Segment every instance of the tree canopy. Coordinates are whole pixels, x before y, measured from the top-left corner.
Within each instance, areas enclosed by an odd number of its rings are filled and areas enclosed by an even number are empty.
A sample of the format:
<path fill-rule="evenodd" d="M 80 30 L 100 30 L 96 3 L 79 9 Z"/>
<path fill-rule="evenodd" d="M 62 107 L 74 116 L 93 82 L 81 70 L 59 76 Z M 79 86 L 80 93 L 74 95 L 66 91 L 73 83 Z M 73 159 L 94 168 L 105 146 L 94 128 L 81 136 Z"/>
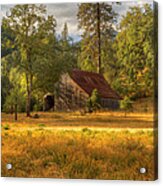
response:
<path fill-rule="evenodd" d="M 55 31 L 56 27 L 56 19 L 52 16 L 48 16 L 47 13 L 46 6 L 42 5 L 27 4 L 25 5 L 17 5 L 12 8 L 7 16 L 3 18 L 2 25 L 2 33 L 3 37 L 2 42 L 2 81 L 6 86 L 2 89 L 3 105 L 7 96 L 7 92 L 9 89 L 9 75 L 11 70 L 16 67 L 19 73 L 23 74 L 24 79 L 24 83 L 26 87 L 26 108 L 27 116 L 30 116 L 31 102 L 34 97 L 38 98 L 37 94 L 43 95 L 48 92 L 54 92 L 55 84 L 59 79 L 62 74 L 69 71 L 74 67 L 76 63 L 77 57 L 74 51 L 78 50 L 77 45 L 73 43 L 73 39 L 69 37 L 68 32 L 68 27 L 66 22 L 62 32 L 62 37 L 58 38 Z"/>
<path fill-rule="evenodd" d="M 114 83 L 114 87 L 118 90 L 121 95 L 126 95 L 132 98 L 137 97 L 149 96 L 153 93 L 154 75 L 154 68 L 155 64 L 154 57 L 154 28 L 153 23 L 154 25 L 153 19 L 154 21 L 153 11 L 149 5 L 145 5 L 142 7 L 132 7 L 123 18 L 120 24 L 120 31 L 117 35 L 116 39 L 114 43 L 114 47 L 116 59 L 116 77 Z"/>

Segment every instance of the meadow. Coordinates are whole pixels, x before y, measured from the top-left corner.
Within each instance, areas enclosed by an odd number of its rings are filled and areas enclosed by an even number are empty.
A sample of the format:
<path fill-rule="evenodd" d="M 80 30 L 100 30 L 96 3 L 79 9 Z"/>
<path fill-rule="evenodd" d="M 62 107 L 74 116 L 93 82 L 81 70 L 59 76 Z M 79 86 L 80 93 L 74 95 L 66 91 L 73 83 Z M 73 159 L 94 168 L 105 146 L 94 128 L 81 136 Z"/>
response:
<path fill-rule="evenodd" d="M 123 112 L 101 112 L 90 114 L 82 115 L 78 112 L 65 113 L 61 112 L 51 112 L 47 113 L 39 112 L 39 119 L 31 118 L 26 118 L 24 114 L 19 114 L 17 122 L 14 122 L 12 115 L 2 113 L 2 176 L 9 177 L 39 177 L 62 178 L 69 178 L 106 179 L 124 179 L 137 180 L 153 180 L 155 175 L 154 150 L 154 144 L 153 115 L 149 113 L 128 113 L 126 118 Z M 140 174 L 139 169 L 144 166 L 148 171 L 144 174 Z M 11 170 L 6 170 L 6 163 L 11 163 L 13 167 Z"/>

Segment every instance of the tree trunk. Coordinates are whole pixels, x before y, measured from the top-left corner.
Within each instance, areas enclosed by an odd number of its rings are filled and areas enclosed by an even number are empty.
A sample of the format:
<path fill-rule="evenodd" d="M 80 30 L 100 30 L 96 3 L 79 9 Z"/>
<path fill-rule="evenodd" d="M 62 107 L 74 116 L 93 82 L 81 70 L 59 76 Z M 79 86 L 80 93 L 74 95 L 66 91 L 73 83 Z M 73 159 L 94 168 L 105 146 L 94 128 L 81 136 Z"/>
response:
<path fill-rule="evenodd" d="M 100 3 L 97 3 L 97 30 L 98 44 L 98 64 L 97 71 L 100 75 L 102 73 L 101 70 L 101 37 L 100 22 Z"/>
<path fill-rule="evenodd" d="M 32 88 L 32 75 L 30 75 L 30 78 L 27 74 L 26 76 L 27 84 L 27 94 L 26 109 L 26 116 L 29 117 L 30 117 L 31 104 L 31 100 Z"/>
<path fill-rule="evenodd" d="M 17 102 L 15 105 L 15 120 L 16 122 L 18 118 L 17 115 Z"/>
<path fill-rule="evenodd" d="M 31 101 L 31 94 L 32 93 L 28 92 L 26 106 L 26 116 L 29 117 L 30 117 L 30 113 Z"/>

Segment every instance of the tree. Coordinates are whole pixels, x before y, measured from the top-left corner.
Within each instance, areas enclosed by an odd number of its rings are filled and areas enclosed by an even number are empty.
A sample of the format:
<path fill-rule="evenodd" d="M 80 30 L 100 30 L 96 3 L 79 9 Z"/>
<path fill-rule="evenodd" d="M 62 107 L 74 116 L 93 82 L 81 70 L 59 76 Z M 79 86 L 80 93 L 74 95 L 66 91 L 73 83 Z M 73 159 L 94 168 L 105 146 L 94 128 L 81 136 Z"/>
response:
<path fill-rule="evenodd" d="M 125 97 L 120 103 L 120 108 L 125 111 L 125 118 L 127 114 L 127 110 L 128 111 L 132 109 L 132 103 L 133 103 L 130 99 L 129 97 L 125 96 Z"/>
<path fill-rule="evenodd" d="M 62 33 L 62 40 L 64 41 L 68 41 L 68 27 L 66 22 L 64 25 L 64 27 Z"/>
<path fill-rule="evenodd" d="M 91 95 L 89 99 L 88 97 L 87 104 L 88 110 L 90 113 L 94 111 L 95 111 L 101 107 L 100 104 L 100 100 L 101 102 L 100 96 L 97 89 L 95 89 L 91 92 L 93 93 Z"/>
<path fill-rule="evenodd" d="M 122 96 L 126 95 L 131 98 L 134 98 L 150 96 L 152 95 L 154 90 L 153 86 L 154 82 L 154 68 L 155 64 L 154 59 L 154 30 L 153 23 L 154 17 L 152 8 L 147 4 L 142 7 L 132 7 L 123 18 L 120 24 L 120 28 L 121 30 L 118 34 L 116 38 L 114 46 L 117 62 L 117 70 L 116 77 L 114 80 L 114 86 L 119 92 Z"/>
<path fill-rule="evenodd" d="M 3 107 L 6 100 L 6 98 L 9 94 L 11 86 L 9 79 L 9 73 L 11 69 L 14 65 L 13 64 L 13 57 L 15 49 L 13 44 L 15 37 L 9 26 L 6 24 L 4 18 L 2 19 L 1 34 L 1 108 L 3 111 Z"/>
<path fill-rule="evenodd" d="M 39 92 L 39 91 L 43 93 L 39 95 L 43 95 L 48 92 L 55 95 L 56 91 L 58 91 L 57 88 L 62 74 L 71 71 L 76 65 L 77 57 L 75 51 L 77 50 L 75 44 L 73 44 L 73 40 L 69 37 L 67 23 L 65 23 L 64 26 L 63 30 L 61 33 L 61 37 L 57 37 L 57 38 L 53 36 L 46 38 L 45 42 L 42 46 L 43 49 L 41 51 L 45 53 L 40 55 L 36 57 L 38 58 L 35 60 L 39 61 L 35 64 L 39 63 L 39 68 L 35 68 L 35 77 L 36 75 L 35 82 L 35 86 L 36 90 L 34 91 L 34 95 L 38 100 L 38 96 L 35 96 L 35 94 Z"/>
<path fill-rule="evenodd" d="M 106 43 L 104 45 L 104 41 L 108 41 L 107 42 L 107 44 L 113 39 L 115 32 L 112 24 L 116 22 L 116 15 L 114 11 L 112 9 L 112 5 L 111 5 L 107 3 L 83 3 L 79 5 L 78 15 L 77 13 L 77 15 L 79 23 L 79 28 L 80 28 L 84 30 L 84 32 L 82 36 L 81 51 L 80 62 L 80 67 L 84 69 L 84 70 L 93 71 L 100 73 L 103 73 L 104 68 L 102 58 L 102 53 L 104 46 Z"/>
<path fill-rule="evenodd" d="M 67 71 L 73 70 L 71 69 L 76 66 L 77 60 L 77 58 L 75 54 L 76 49 L 75 48 L 75 44 L 73 43 L 73 39 L 69 36 L 67 23 L 65 23 L 64 26 L 62 33 L 61 40 L 59 41 L 62 54 L 61 54 L 63 59 L 62 60 L 64 63 L 64 65 Z"/>
<path fill-rule="evenodd" d="M 6 21 L 3 17 L 2 21 L 1 32 L 1 58 L 5 57 L 6 56 L 7 56 L 13 52 L 14 49 L 15 51 L 15 48 L 13 47 L 15 47 L 13 43 L 15 39 L 15 36 L 8 24 L 6 24 Z"/>
<path fill-rule="evenodd" d="M 3 75 L 1 75 L 1 110 L 3 110 L 5 102 L 6 102 L 6 98 L 8 95 L 10 91 L 11 87 L 11 85 L 8 77 Z"/>
<path fill-rule="evenodd" d="M 24 94 L 25 94 L 21 87 L 21 83 L 20 78 L 21 80 L 21 75 L 18 70 L 17 68 L 12 68 L 12 70 L 10 72 L 9 78 L 11 86 L 10 93 L 7 95 L 6 100 L 4 106 L 4 110 L 7 112 L 12 112 L 10 113 L 14 112 L 15 113 L 14 117 L 16 121 L 18 119 L 17 114 L 18 113 L 18 109 L 21 109 L 21 107 L 23 103 Z"/>
<path fill-rule="evenodd" d="M 26 88 L 27 94 L 26 111 L 28 118 L 30 115 L 31 100 L 33 89 L 33 84 L 35 73 L 35 68 L 39 68 L 39 64 L 37 62 L 37 56 L 41 54 L 43 55 L 46 50 L 43 46 L 46 42 L 46 38 L 53 36 L 55 32 L 56 22 L 53 16 L 46 16 L 46 7 L 43 5 L 31 5 L 25 4 L 27 5 L 17 5 L 13 8 L 11 10 L 11 15 L 8 15 L 5 19 L 6 22 L 16 37 L 14 41 L 16 47 L 19 54 L 19 58 L 17 60 L 17 64 L 19 67 L 22 73 L 24 73 L 26 78 Z"/>

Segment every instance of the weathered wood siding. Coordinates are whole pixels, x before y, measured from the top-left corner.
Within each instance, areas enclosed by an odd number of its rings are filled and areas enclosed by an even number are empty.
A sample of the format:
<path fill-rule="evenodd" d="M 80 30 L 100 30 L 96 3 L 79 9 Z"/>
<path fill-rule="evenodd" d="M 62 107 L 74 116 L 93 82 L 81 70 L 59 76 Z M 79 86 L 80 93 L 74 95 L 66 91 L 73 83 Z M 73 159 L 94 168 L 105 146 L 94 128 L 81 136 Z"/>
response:
<path fill-rule="evenodd" d="M 84 92 L 70 77 L 68 74 L 64 74 L 66 75 L 63 75 L 59 84 L 59 94 L 57 98 L 56 96 L 55 103 L 55 109 L 58 110 L 73 110 L 85 107 L 86 106 L 86 102 L 89 96 L 89 95 Z"/>
<path fill-rule="evenodd" d="M 119 101 L 114 99 L 102 98 L 101 99 L 101 106 L 104 108 L 106 108 L 114 110 L 119 108 Z"/>

